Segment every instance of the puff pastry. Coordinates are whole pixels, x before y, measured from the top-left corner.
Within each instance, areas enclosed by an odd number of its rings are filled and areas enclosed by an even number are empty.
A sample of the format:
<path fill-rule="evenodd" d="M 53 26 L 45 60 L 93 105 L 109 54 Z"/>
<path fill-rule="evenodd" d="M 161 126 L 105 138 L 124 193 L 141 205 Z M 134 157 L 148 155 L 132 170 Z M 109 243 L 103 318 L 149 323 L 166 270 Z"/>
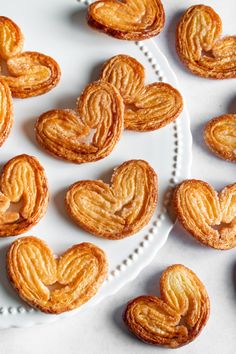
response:
<path fill-rule="evenodd" d="M 3 77 L 4 79 L 10 87 L 13 97 L 20 98 L 26 98 L 43 94 L 49 91 L 55 87 L 59 81 L 61 75 L 59 65 L 50 57 L 40 53 L 34 52 L 23 52 L 7 60 L 7 66 L 10 76 Z"/>
<path fill-rule="evenodd" d="M 37 308 L 44 312 L 57 314 L 77 308 L 86 302 L 95 295 L 106 278 L 108 265 L 106 255 L 101 249 L 90 243 L 83 243 L 75 245 L 69 249 L 59 258 L 55 258 L 51 249 L 40 239 L 33 237 L 25 237 L 17 240 L 11 245 L 7 255 L 7 264 L 9 279 L 17 291 L 20 297 L 32 306 Z"/>
<path fill-rule="evenodd" d="M 7 67 L 9 74 L 8 76 L 0 76 L 0 78 L 5 80 L 10 87 L 13 97 L 24 98 L 40 95 L 49 91 L 56 86 L 60 79 L 61 74 L 59 65 L 50 57 L 38 52 L 22 52 L 24 39 L 20 29 L 11 19 L 1 16 L 0 17 L 0 57 L 6 60 Z"/>
<path fill-rule="evenodd" d="M 37 141 L 49 152 L 54 155 L 63 159 L 71 161 L 78 164 L 88 162 L 95 161 L 103 158 L 110 154 L 119 140 L 123 129 L 124 113 L 124 107 L 122 98 L 117 90 L 110 84 L 104 81 L 99 81 L 88 85 L 78 99 L 76 111 L 66 109 L 64 110 L 52 110 L 41 115 L 38 120 L 35 127 Z"/>
<path fill-rule="evenodd" d="M 13 105 L 12 101 L 11 92 L 8 86 L 5 81 L 0 79 L 0 146 L 4 143 L 8 136 L 10 132 L 13 122 L 14 118 L 13 117 Z"/>
<path fill-rule="evenodd" d="M 27 155 L 19 155 L 10 160 L 4 167 L 0 179 L 0 237 L 11 236 L 17 235 L 27 231 L 39 221 L 45 213 L 48 205 L 48 188 L 46 176 L 43 168 L 35 157 Z M 16 207 L 19 202 L 18 211 L 11 211 L 10 205 L 15 203 Z"/>
<path fill-rule="evenodd" d="M 228 36 L 221 38 L 222 30 L 222 23 L 220 18 L 216 12 L 211 7 L 203 5 L 197 5 L 189 8 L 185 13 L 181 19 L 177 29 L 177 38 L 176 47 L 180 58 L 191 72 L 200 76 L 208 78 L 223 79 L 236 77 L 236 36 Z"/>
<path fill-rule="evenodd" d="M 183 108 L 183 102 L 181 94 L 174 88 L 170 85 L 165 83 L 154 83 L 145 86 L 145 68 L 135 59 L 126 55 L 119 55 L 112 58 L 105 63 L 102 70 L 101 78 L 113 84 L 120 92 L 124 100 L 125 106 L 125 128 L 127 129 L 139 131 L 149 131 L 159 129 L 173 121 L 179 116 Z"/>
<path fill-rule="evenodd" d="M 157 176 L 155 172 L 147 162 L 142 160 L 130 160 L 117 168 L 113 173 L 110 185 L 98 180 L 80 181 L 72 185 L 69 189 L 66 195 L 66 207 L 69 214 L 76 223 L 89 232 L 102 238 L 118 240 L 131 235 L 137 232 L 145 226 L 149 221 L 154 212 L 156 206 L 158 193 L 157 188 Z"/>
<path fill-rule="evenodd" d="M 208 122 L 205 127 L 204 133 L 204 137 L 205 141 L 208 146 L 212 151 L 214 153 L 218 156 L 223 159 L 233 161 L 231 162 L 236 162 L 236 114 L 226 114 L 219 117 L 213 119 Z"/>
<path fill-rule="evenodd" d="M 102 1 L 97 1 L 89 6 L 88 15 L 88 23 L 90 26 L 116 38 L 127 40 L 143 40 L 158 35 L 164 27 L 165 19 L 165 14 L 163 6 L 160 0 L 100 0 Z"/>
<path fill-rule="evenodd" d="M 218 194 L 208 183 L 198 180 L 188 180 L 181 183 L 176 189 L 174 197 L 174 204 L 178 220 L 189 233 L 200 242 L 206 245 L 214 248 L 223 250 L 230 249 L 236 246 L 236 184 L 228 185 Z"/>
<path fill-rule="evenodd" d="M 19 27 L 10 19 L 6 17 L 2 16 L 0 16 L 0 57 L 6 60 L 11 57 L 21 52 L 23 48 L 24 38 L 22 33 Z"/>
<path fill-rule="evenodd" d="M 207 322 L 210 311 L 210 303 L 208 295 L 204 286 L 195 273 L 183 265 L 177 264 L 167 268 L 162 275 L 160 281 L 160 289 L 161 297 L 151 296 L 140 296 L 129 302 L 124 314 L 124 320 L 129 329 L 140 339 L 151 344 L 164 346 L 174 348 L 187 344 L 195 339 L 200 333 Z"/>

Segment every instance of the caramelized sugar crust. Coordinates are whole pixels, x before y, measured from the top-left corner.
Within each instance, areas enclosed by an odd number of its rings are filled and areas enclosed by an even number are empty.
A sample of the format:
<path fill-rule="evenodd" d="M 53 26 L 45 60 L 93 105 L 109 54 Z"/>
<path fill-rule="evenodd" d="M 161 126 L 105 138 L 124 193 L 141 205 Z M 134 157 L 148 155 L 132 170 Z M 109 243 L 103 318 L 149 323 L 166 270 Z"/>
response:
<path fill-rule="evenodd" d="M 75 245 L 66 251 L 62 256 L 55 258 L 51 249 L 41 240 L 35 237 L 26 237 L 16 240 L 11 246 L 7 255 L 7 264 L 9 279 L 21 298 L 30 305 L 37 308 L 46 313 L 57 314 L 77 308 L 84 304 L 95 295 L 106 278 L 108 265 L 106 255 L 101 249 L 90 243 L 83 243 Z"/>

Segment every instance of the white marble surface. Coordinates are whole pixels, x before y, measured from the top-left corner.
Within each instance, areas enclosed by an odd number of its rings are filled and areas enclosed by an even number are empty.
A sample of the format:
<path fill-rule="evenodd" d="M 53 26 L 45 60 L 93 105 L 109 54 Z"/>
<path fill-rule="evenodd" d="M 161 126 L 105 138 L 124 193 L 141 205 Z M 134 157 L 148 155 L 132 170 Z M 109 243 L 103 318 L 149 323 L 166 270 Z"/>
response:
<path fill-rule="evenodd" d="M 197 244 L 177 225 L 170 234 L 169 240 L 153 262 L 131 283 L 114 296 L 105 300 L 96 307 L 78 315 L 79 316 L 48 325 L 25 329 L 18 329 L 4 330 L 0 332 L 0 354 L 47 354 L 51 353 L 64 354 L 117 354 L 130 353 L 141 354 L 171 352 L 167 349 L 157 348 L 144 344 L 128 333 L 122 323 L 121 316 L 124 306 L 129 299 L 141 294 L 158 294 L 158 283 L 160 274 L 166 266 L 175 263 L 182 263 L 194 270 L 205 284 L 211 299 L 211 315 L 208 323 L 202 334 L 192 343 L 176 351 L 180 354 L 197 353 L 231 354 L 235 353 L 236 331 L 236 250 L 222 252 L 206 248 Z M 193 138 L 193 158 L 192 177 L 206 180 L 219 189 L 225 185 L 235 181 L 235 165 L 220 160 L 207 151 L 202 141 L 202 129 L 205 122 L 212 117 L 225 113 L 236 113 L 236 80 L 217 81 L 202 79 L 194 76 L 185 70 L 176 57 L 174 42 L 176 22 L 181 12 L 188 7 L 199 2 L 191 0 L 180 1 L 164 0 L 167 18 L 165 29 L 157 39 L 158 44 L 168 58 L 171 65 L 178 77 L 190 113 Z M 236 5 L 235 0 L 218 1 L 214 0 L 207 0 L 202 2 L 215 8 L 223 20 L 225 34 L 232 34 L 236 33 L 235 19 Z"/>

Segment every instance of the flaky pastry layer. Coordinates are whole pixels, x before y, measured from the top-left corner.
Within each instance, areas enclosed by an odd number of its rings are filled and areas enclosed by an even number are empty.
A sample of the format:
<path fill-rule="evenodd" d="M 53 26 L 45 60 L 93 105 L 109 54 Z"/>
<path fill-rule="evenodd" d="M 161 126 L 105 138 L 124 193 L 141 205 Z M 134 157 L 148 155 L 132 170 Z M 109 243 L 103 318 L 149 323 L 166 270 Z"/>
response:
<path fill-rule="evenodd" d="M 156 173 L 146 161 L 140 160 L 130 160 L 118 167 L 114 172 L 111 179 L 111 185 L 106 184 L 100 180 L 80 181 L 72 185 L 67 192 L 65 201 L 67 210 L 72 219 L 83 228 L 89 232 L 97 236 L 108 239 L 118 240 L 136 233 L 148 223 L 154 212 L 156 206 L 158 194 L 157 177 Z"/>
<path fill-rule="evenodd" d="M 116 0 L 100 0 L 102 1 L 97 1 L 89 6 L 88 13 L 88 24 L 92 27 L 116 38 L 127 40 L 143 40 L 158 35 L 164 27 L 165 19 L 165 14 L 163 6 L 160 0 L 126 0 L 122 1 Z"/>
<path fill-rule="evenodd" d="M 37 308 L 46 313 L 58 314 L 63 312 L 72 310 L 81 306 L 94 296 L 106 278 L 108 265 L 106 255 L 101 249 L 90 243 L 83 243 L 75 245 L 69 249 L 59 258 L 55 258 L 51 249 L 40 239 L 33 237 L 25 237 L 17 240 L 11 245 L 7 255 L 7 266 L 9 278 L 12 284 L 17 291 L 20 297 L 30 305 Z"/>
<path fill-rule="evenodd" d="M 36 52 L 23 52 L 7 60 L 7 67 L 10 75 L 2 77 L 6 81 L 9 86 L 11 90 L 12 96 L 18 98 L 26 98 L 43 94 L 49 91 L 57 85 L 60 79 L 61 74 L 59 65 L 50 57 L 40 53 Z"/>
<path fill-rule="evenodd" d="M 9 86 L 13 97 L 24 98 L 35 96 L 48 92 L 58 84 L 61 75 L 60 68 L 56 61 L 50 57 L 38 52 L 22 52 L 24 39 L 20 29 L 11 19 L 1 16 L 0 17 L 0 58 L 6 60 L 7 67 L 9 75 L 7 76 L 0 76 L 0 79 L 4 79 Z"/>
<path fill-rule="evenodd" d="M 22 51 L 24 42 L 24 38 L 22 33 L 19 27 L 10 19 L 6 17 L 2 16 L 0 16 L 0 56 L 1 58 L 6 60 L 18 54 Z"/>
<path fill-rule="evenodd" d="M 41 115 L 36 123 L 35 130 L 37 140 L 41 146 L 54 155 L 61 158 L 78 164 L 82 163 L 95 161 L 103 158 L 109 155 L 119 140 L 123 130 L 124 112 L 124 108 L 123 101 L 119 93 L 114 86 L 104 81 L 99 81 L 88 85 L 78 99 L 76 111 L 67 109 L 61 110 L 52 110 Z"/>
<path fill-rule="evenodd" d="M 9 135 L 14 120 L 13 109 L 13 105 L 11 93 L 9 87 L 5 81 L 0 79 L 0 146 L 3 144 Z"/>
<path fill-rule="evenodd" d="M 145 86 L 145 70 L 141 63 L 132 57 L 125 55 L 119 55 L 112 58 L 105 63 L 102 70 L 101 77 L 102 79 L 107 81 L 116 87 L 122 96 L 125 104 L 125 128 L 128 129 L 138 131 L 150 131 L 162 128 L 176 119 L 182 111 L 183 107 L 183 100 L 181 94 L 174 88 L 170 85 L 165 83 L 154 83 Z"/>
<path fill-rule="evenodd" d="M 226 114 L 219 117 L 213 119 L 208 122 L 205 127 L 204 132 L 204 138 L 206 143 L 213 153 L 214 153 L 219 157 L 223 159 L 233 161 L 231 162 L 236 162 L 236 114 Z"/>
<path fill-rule="evenodd" d="M 176 189 L 174 197 L 174 205 L 178 219 L 185 229 L 195 238 L 201 243 L 213 248 L 225 250 L 233 248 L 236 246 L 236 184 L 228 185 L 218 194 L 208 183 L 198 180 L 186 180 L 179 185 Z"/>
<path fill-rule="evenodd" d="M 28 155 L 19 155 L 10 160 L 3 168 L 0 180 L 0 237 L 13 236 L 26 232 L 37 223 L 42 218 L 46 211 L 48 203 L 48 186 L 45 171 L 36 158 Z M 10 208 L 15 204 L 15 212 Z"/>
<path fill-rule="evenodd" d="M 140 339 L 145 342 L 152 344 L 174 348 L 187 344 L 192 341 L 198 336 L 205 325 L 208 319 L 210 311 L 210 303 L 208 295 L 204 286 L 195 273 L 183 265 L 178 264 L 168 267 L 161 276 L 160 285 L 160 297 L 152 296 L 140 296 L 129 302 L 124 313 L 124 320 L 129 329 Z"/>
<path fill-rule="evenodd" d="M 200 76 L 208 78 L 220 79 L 235 78 L 236 76 L 236 36 L 228 36 L 221 38 L 222 28 L 222 23 L 220 18 L 216 12 L 211 7 L 203 5 L 197 5 L 189 8 L 185 13 L 181 19 L 177 29 L 176 46 L 179 57 L 191 72 Z"/>

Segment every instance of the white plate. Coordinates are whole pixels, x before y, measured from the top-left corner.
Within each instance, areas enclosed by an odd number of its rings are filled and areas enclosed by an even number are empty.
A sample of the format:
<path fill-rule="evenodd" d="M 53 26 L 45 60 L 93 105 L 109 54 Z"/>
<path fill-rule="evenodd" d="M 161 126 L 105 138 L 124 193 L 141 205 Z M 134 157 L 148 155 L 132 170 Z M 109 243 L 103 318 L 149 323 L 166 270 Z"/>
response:
<path fill-rule="evenodd" d="M 1 163 L 4 163 L 14 156 L 24 152 L 37 157 L 46 170 L 51 198 L 46 216 L 27 234 L 36 236 L 46 240 L 56 253 L 61 253 L 74 244 L 85 241 L 94 243 L 106 251 L 110 262 L 109 277 L 95 298 L 83 306 L 80 310 L 97 303 L 106 297 L 116 292 L 125 284 L 136 277 L 141 270 L 149 263 L 164 244 L 173 225 L 165 211 L 166 191 L 176 183 L 189 176 L 191 157 L 191 138 L 188 115 L 185 110 L 176 122 L 156 132 L 140 133 L 125 131 L 118 145 L 109 157 L 96 163 L 76 165 L 59 160 L 50 156 L 39 147 L 35 141 L 33 128 L 36 118 L 43 112 L 53 108 L 74 108 L 76 98 L 87 83 L 98 78 L 100 65 L 109 58 L 120 53 L 129 54 L 139 60 L 146 68 L 147 83 L 162 80 L 178 87 L 175 76 L 166 59 L 152 40 L 136 43 L 116 40 L 90 29 L 86 24 L 86 4 L 80 4 L 74 0 L 42 0 L 35 2 L 24 0 L 8 0 L 1 3 L 1 15 L 10 17 L 20 26 L 25 36 L 25 50 L 40 51 L 53 57 L 59 62 L 62 70 L 62 78 L 58 87 L 46 95 L 24 100 L 14 100 L 15 112 L 15 122 L 10 136 L 0 151 Z M 90 235 L 75 225 L 67 216 L 63 202 L 66 189 L 75 181 L 83 179 L 104 179 L 108 182 L 112 173 L 112 169 L 127 160 L 141 158 L 147 160 L 157 172 L 159 177 L 159 203 L 153 218 L 149 225 L 136 235 L 120 241 L 103 240 Z M 74 315 L 78 310 L 57 316 L 45 314 L 30 308 L 21 301 L 7 280 L 5 269 L 5 252 L 14 238 L 0 239 L 0 328 L 16 326 L 22 327 L 40 323 L 50 322 L 62 317 Z"/>

